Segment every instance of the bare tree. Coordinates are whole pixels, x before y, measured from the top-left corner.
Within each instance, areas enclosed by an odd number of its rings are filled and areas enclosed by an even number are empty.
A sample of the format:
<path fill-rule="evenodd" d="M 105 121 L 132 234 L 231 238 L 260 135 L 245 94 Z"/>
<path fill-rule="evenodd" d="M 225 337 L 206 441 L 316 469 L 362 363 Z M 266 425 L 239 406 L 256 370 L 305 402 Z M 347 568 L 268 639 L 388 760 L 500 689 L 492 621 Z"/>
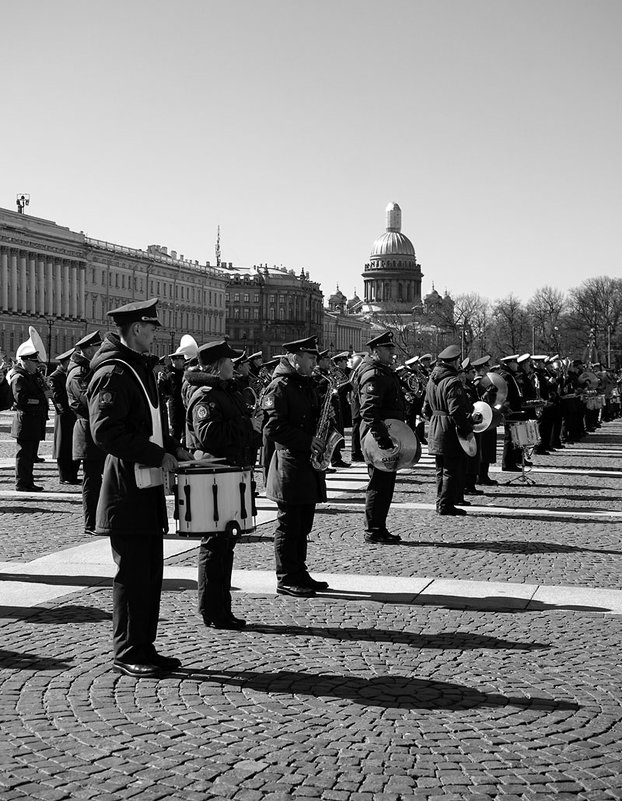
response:
<path fill-rule="evenodd" d="M 495 335 L 497 347 L 504 353 L 516 353 L 527 349 L 529 345 L 531 329 L 528 314 L 521 302 L 515 295 L 511 294 L 505 298 L 496 301 L 493 307 L 492 315 L 495 325 Z"/>
<path fill-rule="evenodd" d="M 537 350 L 541 346 L 546 351 L 559 350 L 560 344 L 564 337 L 564 330 L 567 326 L 567 321 L 564 314 L 568 306 L 564 293 L 549 286 L 544 286 L 536 292 L 527 304 L 527 309 L 533 329 L 533 342 Z"/>
<path fill-rule="evenodd" d="M 622 321 L 622 279 L 615 279 L 604 276 L 587 279 L 578 287 L 570 291 L 570 305 L 573 322 L 578 332 L 582 333 L 586 345 L 593 331 L 597 352 L 603 357 L 608 349 L 609 340 L 612 340 L 616 349 L 619 349 L 621 334 L 620 328 Z"/>

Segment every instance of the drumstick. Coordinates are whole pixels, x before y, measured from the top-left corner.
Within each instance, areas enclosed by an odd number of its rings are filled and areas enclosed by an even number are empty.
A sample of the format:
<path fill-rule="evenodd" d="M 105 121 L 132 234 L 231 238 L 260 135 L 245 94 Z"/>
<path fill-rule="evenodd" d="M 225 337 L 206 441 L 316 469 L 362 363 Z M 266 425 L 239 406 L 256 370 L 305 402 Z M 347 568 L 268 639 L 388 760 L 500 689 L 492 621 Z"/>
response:
<path fill-rule="evenodd" d="M 214 457 L 214 458 L 195 460 L 184 461 L 178 462 L 178 467 L 198 466 L 212 463 L 225 461 L 226 457 Z"/>

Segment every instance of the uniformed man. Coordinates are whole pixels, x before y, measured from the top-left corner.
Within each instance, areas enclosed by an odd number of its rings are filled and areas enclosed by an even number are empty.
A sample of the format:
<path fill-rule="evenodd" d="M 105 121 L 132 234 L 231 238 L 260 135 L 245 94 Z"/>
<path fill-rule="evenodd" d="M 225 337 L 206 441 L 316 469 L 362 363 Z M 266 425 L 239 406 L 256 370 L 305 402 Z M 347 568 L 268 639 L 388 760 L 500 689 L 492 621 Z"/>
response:
<path fill-rule="evenodd" d="M 477 489 L 476 484 L 479 474 L 481 459 L 481 443 L 480 436 L 476 433 L 475 438 L 477 449 L 475 456 L 466 455 L 463 489 L 463 493 L 459 505 L 471 505 L 464 500 L 464 495 L 477 495 L 484 494 L 482 490 Z M 476 369 L 468 356 L 461 363 L 460 377 L 463 382 L 465 392 L 471 407 L 480 399 L 476 389 L 474 380 L 476 375 Z"/>
<path fill-rule="evenodd" d="M 86 535 L 96 536 L 96 512 L 101 486 L 104 466 L 105 454 L 94 442 L 91 434 L 89 422 L 89 407 L 87 397 L 87 391 L 92 374 L 91 361 L 102 343 L 100 332 L 96 330 L 86 335 L 77 342 L 69 363 L 66 386 L 69 406 L 76 416 L 76 421 L 73 432 L 72 458 L 82 462 L 83 475 L 82 484 L 84 530 Z"/>
<path fill-rule="evenodd" d="M 333 380 L 338 381 L 334 393 L 335 425 L 344 438 L 335 447 L 330 465 L 334 468 L 348 468 L 352 465 L 343 459 L 343 450 L 345 443 L 345 428 L 351 426 L 351 412 L 349 398 L 349 394 L 352 386 L 349 380 L 349 368 L 347 367 L 348 353 L 344 352 L 334 355 L 331 360 L 334 367 L 333 374 Z"/>
<path fill-rule="evenodd" d="M 60 483 L 66 485 L 72 485 L 79 484 L 78 473 L 80 462 L 72 457 L 72 451 L 73 431 L 77 417 L 69 405 L 66 384 L 68 372 L 68 365 L 75 348 L 72 348 L 56 357 L 58 364 L 57 368 L 50 374 L 49 378 L 52 394 L 52 400 L 56 411 L 54 425 L 53 456 L 57 461 Z"/>
<path fill-rule="evenodd" d="M 519 462 L 521 458 L 521 448 L 515 445 L 512 439 L 512 431 L 511 422 L 524 419 L 524 414 L 522 410 L 522 391 L 517 377 L 519 353 L 500 358 L 500 364 L 499 375 L 504 379 L 508 387 L 508 391 L 503 410 L 505 415 L 504 432 L 504 441 L 502 463 L 502 470 L 510 472 L 520 472 Z"/>
<path fill-rule="evenodd" d="M 10 374 L 10 382 L 16 413 L 12 423 L 11 436 L 17 440 L 15 483 L 16 490 L 26 492 L 36 492 L 43 491 L 43 487 L 35 484 L 33 474 L 35 460 L 40 441 L 45 440 L 45 429 L 48 416 L 48 397 L 37 374 L 41 364 L 38 351 L 30 338 L 18 347 L 16 354 L 17 362 Z"/>
<path fill-rule="evenodd" d="M 186 354 L 184 350 L 179 350 L 169 355 L 171 364 L 167 372 L 168 395 L 167 404 L 169 427 L 169 432 L 171 436 L 180 442 L 184 443 L 185 433 L 185 410 L 182 395 L 182 385 L 184 374 L 184 367 L 186 359 Z"/>
<path fill-rule="evenodd" d="M 405 420 L 405 403 L 399 379 L 393 368 L 395 348 L 392 331 L 387 331 L 367 342 L 369 353 L 362 361 L 357 370 L 355 389 L 359 400 L 361 419 L 361 441 L 369 431 L 381 450 L 393 450 L 394 444 L 383 421 L 387 419 Z M 365 516 L 366 522 L 364 541 L 371 544 L 394 544 L 401 541 L 401 536 L 389 533 L 386 522 L 392 500 L 397 473 L 380 470 L 372 465 L 368 465 L 369 481 L 366 492 Z"/>
<path fill-rule="evenodd" d="M 231 348 L 224 339 L 201 346 L 198 351 L 203 379 L 189 398 L 187 413 L 188 443 L 197 458 L 201 458 L 207 453 L 214 457 L 224 458 L 227 465 L 252 468 L 261 439 L 259 418 L 251 418 L 251 413 L 234 379 L 233 358 L 239 357 L 239 352 Z M 229 530 L 202 538 L 199 550 L 198 571 L 198 609 L 205 625 L 223 629 L 242 629 L 247 622 L 232 613 L 231 580 L 236 536 Z"/>
<path fill-rule="evenodd" d="M 274 453 L 270 461 L 265 495 L 276 502 L 278 507 L 277 527 L 274 540 L 277 580 L 277 593 L 299 597 L 312 597 L 319 591 L 328 589 L 328 583 L 312 579 L 307 568 L 307 539 L 312 528 L 316 503 L 326 501 L 325 473 L 311 466 L 312 453 L 321 454 L 325 445 L 316 435 L 320 411 L 320 399 L 312 375 L 319 354 L 316 336 L 284 344 L 285 355 L 281 357 L 264 397 L 262 406 L 268 416 L 263 435 L 274 443 Z"/>
<path fill-rule="evenodd" d="M 159 655 L 155 649 L 163 571 L 163 535 L 168 529 L 167 514 L 163 484 L 163 473 L 175 470 L 179 460 L 192 458 L 162 427 L 156 383 L 152 368 L 154 360 L 148 354 L 160 323 L 157 316 L 157 298 L 125 305 L 107 313 L 118 327 L 118 334 L 110 333 L 92 362 L 93 377 L 87 389 L 92 439 L 106 454 L 103 482 L 97 510 L 97 534 L 110 536 L 112 552 L 117 569 L 113 582 L 113 615 L 114 671 L 135 677 L 153 677 L 179 666 L 180 660 Z"/>
<path fill-rule="evenodd" d="M 476 436 L 479 441 L 480 459 L 477 483 L 484 486 L 495 486 L 499 483 L 488 475 L 490 464 L 496 463 L 497 438 L 497 428 L 494 424 Z M 497 387 L 491 383 L 483 386 L 481 379 L 489 372 L 491 365 L 491 357 L 488 353 L 471 362 L 476 371 L 474 382 L 478 395 L 478 399 L 487 403 L 494 409 L 497 399 Z"/>
<path fill-rule="evenodd" d="M 435 456 L 437 487 L 436 510 L 439 515 L 466 515 L 465 511 L 456 504 L 460 501 L 462 479 L 465 469 L 466 455 L 458 439 L 458 434 L 465 437 L 472 432 L 475 419 L 472 415 L 473 407 L 465 392 L 458 375 L 458 363 L 461 353 L 460 347 L 452 344 L 440 353 L 427 385 L 423 412 L 430 421 L 428 436 L 428 452 Z"/>

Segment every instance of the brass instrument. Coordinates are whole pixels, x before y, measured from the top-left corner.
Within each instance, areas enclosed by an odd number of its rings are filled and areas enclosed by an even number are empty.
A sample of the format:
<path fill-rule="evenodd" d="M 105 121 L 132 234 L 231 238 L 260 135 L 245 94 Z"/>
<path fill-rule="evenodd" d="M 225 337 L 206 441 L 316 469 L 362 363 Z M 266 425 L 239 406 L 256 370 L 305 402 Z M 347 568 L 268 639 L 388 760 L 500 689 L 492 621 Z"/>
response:
<path fill-rule="evenodd" d="M 311 464 L 314 469 L 322 471 L 326 469 L 329 465 L 335 448 L 339 442 L 343 440 L 343 435 L 333 426 L 333 417 L 331 408 L 333 395 L 336 390 L 335 384 L 329 377 L 319 374 L 327 383 L 327 385 L 317 426 L 315 436 L 322 441 L 322 451 L 319 453 L 312 452 L 310 459 Z"/>

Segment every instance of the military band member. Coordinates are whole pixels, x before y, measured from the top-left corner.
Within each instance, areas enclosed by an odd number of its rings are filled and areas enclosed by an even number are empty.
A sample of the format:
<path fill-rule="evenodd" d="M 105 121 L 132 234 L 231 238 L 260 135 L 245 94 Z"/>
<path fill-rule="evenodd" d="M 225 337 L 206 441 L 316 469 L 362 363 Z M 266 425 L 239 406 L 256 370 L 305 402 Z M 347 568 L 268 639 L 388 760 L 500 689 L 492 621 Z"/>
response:
<path fill-rule="evenodd" d="M 163 484 L 163 472 L 175 471 L 178 459 L 191 459 L 190 455 L 163 429 L 158 402 L 158 392 L 152 368 L 156 358 L 148 355 L 160 322 L 157 317 L 157 298 L 147 301 L 131 303 L 108 312 L 118 328 L 118 333 L 109 333 L 91 364 L 93 375 L 88 390 L 90 423 L 93 440 L 106 454 L 103 481 L 97 511 L 97 534 L 110 536 L 113 557 L 117 568 L 113 583 L 113 617 L 114 671 L 135 677 L 153 677 L 180 666 L 180 660 L 158 654 L 155 648 L 163 573 L 163 534 L 169 529 Z"/>
<path fill-rule="evenodd" d="M 352 386 L 349 380 L 349 368 L 347 367 L 348 353 L 343 352 L 332 357 L 332 363 L 336 369 L 332 377 L 337 383 L 334 392 L 335 426 L 343 436 L 347 427 L 351 426 L 351 411 L 349 397 Z M 331 461 L 331 466 L 335 468 L 348 468 L 352 465 L 343 459 L 343 449 L 345 445 L 345 438 L 336 445 Z"/>
<path fill-rule="evenodd" d="M 521 458 L 521 449 L 513 443 L 511 422 L 525 419 L 522 410 L 522 392 L 517 374 L 519 354 L 513 354 L 500 359 L 501 366 L 498 374 L 506 381 L 508 392 L 503 411 L 505 415 L 503 455 L 502 460 L 502 471 L 521 472 L 519 462 Z"/>
<path fill-rule="evenodd" d="M 52 400 L 56 411 L 54 425 L 53 457 L 56 459 L 60 483 L 66 485 L 74 485 L 80 483 L 78 479 L 78 471 L 80 462 L 72 457 L 73 445 L 73 432 L 76 420 L 75 414 L 69 405 L 66 385 L 69 361 L 75 349 L 71 349 L 57 356 L 58 366 L 50 375 L 48 380 L 52 391 Z"/>
<path fill-rule="evenodd" d="M 77 417 L 73 432 L 72 458 L 82 462 L 83 475 L 82 484 L 84 527 L 85 534 L 92 536 L 96 535 L 96 514 L 103 474 L 105 454 L 94 442 L 90 431 L 87 391 L 92 376 L 91 361 L 102 343 L 100 332 L 96 331 L 85 336 L 77 342 L 69 363 L 66 386 L 69 406 Z"/>
<path fill-rule="evenodd" d="M 436 365 L 427 384 L 423 413 L 430 420 L 428 436 L 428 452 L 435 456 L 437 487 L 436 512 L 441 515 L 466 515 L 465 511 L 456 505 L 460 500 L 462 476 L 464 472 L 466 455 L 459 442 L 458 435 L 467 436 L 473 430 L 472 403 L 468 398 L 458 375 L 458 363 L 461 353 L 460 346 L 452 345 L 443 350 L 438 356 Z"/>
<path fill-rule="evenodd" d="M 184 369 L 186 357 L 186 353 L 179 350 L 169 355 L 171 364 L 167 371 L 167 385 L 168 393 L 167 404 L 169 432 L 172 437 L 182 443 L 185 441 L 185 410 L 182 395 L 182 386 L 184 375 Z"/>
<path fill-rule="evenodd" d="M 328 583 L 312 579 L 307 568 L 307 539 L 312 528 L 316 504 L 326 500 L 325 473 L 312 467 L 311 454 L 322 454 L 324 443 L 315 435 L 320 414 L 320 399 L 312 375 L 319 354 L 316 336 L 284 344 L 285 355 L 281 357 L 263 399 L 263 409 L 268 415 L 263 435 L 274 443 L 274 451 L 269 465 L 265 495 L 276 502 L 278 507 L 277 527 L 274 540 L 277 580 L 277 593 L 301 597 L 315 596 L 316 591 L 328 590 Z"/>
<path fill-rule="evenodd" d="M 357 370 L 356 387 L 361 417 L 361 441 L 369 431 L 381 450 L 393 450 L 394 444 L 383 421 L 387 419 L 405 420 L 405 402 L 399 378 L 393 368 L 395 349 L 392 331 L 387 331 L 367 342 L 370 352 L 362 361 Z M 380 470 L 372 465 L 368 465 L 369 481 L 366 493 L 365 515 L 366 521 L 365 542 L 372 544 L 394 544 L 401 541 L 401 537 L 388 532 L 386 522 L 395 489 L 396 473 Z"/>
<path fill-rule="evenodd" d="M 252 467 L 260 440 L 259 421 L 251 417 L 251 413 L 234 379 L 233 359 L 241 354 L 229 346 L 225 340 L 208 343 L 199 348 L 198 355 L 203 381 L 190 396 L 186 413 L 189 445 L 196 458 L 203 458 L 207 455 L 225 459 L 225 464 L 233 466 Z M 198 567 L 198 609 L 206 626 L 212 625 L 220 629 L 241 629 L 246 625 L 246 621 L 233 615 L 231 607 L 231 581 L 236 535 L 231 530 L 203 537 L 200 545 Z"/>
<path fill-rule="evenodd" d="M 465 470 L 463 484 L 463 494 L 460 500 L 460 505 L 471 505 L 464 500 L 464 495 L 476 495 L 483 494 L 483 491 L 477 489 L 476 484 L 479 474 L 481 458 L 480 435 L 475 433 L 475 439 L 477 450 L 475 456 L 466 455 Z M 469 357 L 466 357 L 461 363 L 461 370 L 460 377 L 463 382 L 465 393 L 472 407 L 479 399 L 474 381 L 476 374 L 476 370 Z"/>
<path fill-rule="evenodd" d="M 499 483 L 488 475 L 490 464 L 496 463 L 497 437 L 497 427 L 493 424 L 486 430 L 475 436 L 479 441 L 480 460 L 477 483 L 484 486 L 495 486 Z M 478 399 L 487 403 L 494 409 L 497 399 L 497 387 L 491 383 L 487 386 L 482 386 L 481 379 L 489 372 L 491 364 L 491 356 L 487 354 L 471 362 L 476 371 L 474 382 L 478 395 Z"/>
<path fill-rule="evenodd" d="M 16 413 L 12 423 L 11 436 L 17 440 L 15 480 L 15 487 L 17 491 L 32 492 L 43 491 L 43 487 L 35 484 L 33 473 L 40 441 L 45 440 L 45 429 L 48 416 L 48 397 L 38 376 L 38 371 L 41 363 L 35 346 L 30 339 L 18 347 L 16 354 L 17 363 L 10 372 L 10 382 Z"/>

